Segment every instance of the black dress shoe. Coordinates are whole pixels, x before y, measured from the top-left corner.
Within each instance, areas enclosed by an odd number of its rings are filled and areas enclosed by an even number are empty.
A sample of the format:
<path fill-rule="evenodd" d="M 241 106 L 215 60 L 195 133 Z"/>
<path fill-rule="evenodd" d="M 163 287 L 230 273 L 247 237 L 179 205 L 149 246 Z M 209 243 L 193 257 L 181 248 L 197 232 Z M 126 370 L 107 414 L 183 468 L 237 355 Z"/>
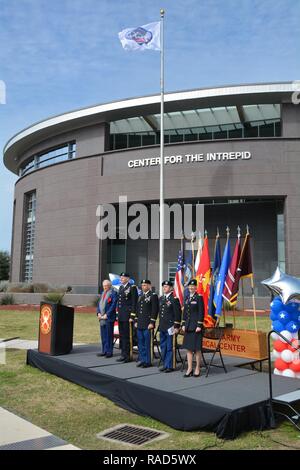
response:
<path fill-rule="evenodd" d="M 166 368 L 165 371 L 165 373 L 169 373 L 174 371 L 174 369 L 172 368 Z"/>
<path fill-rule="evenodd" d="M 142 362 L 138 362 L 136 365 L 136 367 L 143 367 L 144 365 L 144 363 Z"/>
<path fill-rule="evenodd" d="M 196 377 L 200 377 L 200 373 L 198 374 L 193 373 L 195 374 L 192 376 Z"/>
<path fill-rule="evenodd" d="M 159 371 L 163 372 L 167 369 L 163 366 L 159 368 Z"/>
<path fill-rule="evenodd" d="M 132 362 L 131 359 L 128 358 L 124 360 L 123 363 L 128 363 Z"/>
<path fill-rule="evenodd" d="M 112 354 L 108 354 L 104 357 L 109 358 L 113 357 L 113 355 Z"/>
<path fill-rule="evenodd" d="M 143 368 L 147 368 L 152 367 L 152 364 L 143 364 L 142 366 Z"/>
<path fill-rule="evenodd" d="M 106 356 L 106 353 L 99 353 L 98 352 L 97 357 L 101 357 Z"/>
<path fill-rule="evenodd" d="M 118 362 L 124 362 L 126 359 L 127 358 L 121 357 L 115 361 Z"/>
<path fill-rule="evenodd" d="M 184 376 L 182 377 L 186 378 L 194 376 L 193 375 L 193 371 L 192 371 L 189 373 L 184 374 Z"/>

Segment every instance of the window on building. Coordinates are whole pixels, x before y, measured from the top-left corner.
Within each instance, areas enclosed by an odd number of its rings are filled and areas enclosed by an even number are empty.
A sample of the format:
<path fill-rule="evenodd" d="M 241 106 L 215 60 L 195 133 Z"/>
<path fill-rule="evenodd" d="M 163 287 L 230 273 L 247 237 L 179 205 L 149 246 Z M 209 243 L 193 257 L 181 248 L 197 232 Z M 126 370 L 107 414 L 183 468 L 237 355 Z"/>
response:
<path fill-rule="evenodd" d="M 24 213 L 23 236 L 23 245 L 22 280 L 24 282 L 32 282 L 33 276 L 34 247 L 35 239 L 35 228 L 36 206 L 36 191 L 32 191 L 32 192 L 25 194 L 24 203 Z"/>
<path fill-rule="evenodd" d="M 26 162 L 20 169 L 19 175 L 22 176 L 34 170 L 52 165 L 56 163 L 62 162 L 71 159 L 75 158 L 76 154 L 76 142 L 71 142 L 61 146 L 31 157 L 31 159 L 26 161 Z"/>
<path fill-rule="evenodd" d="M 177 270 L 178 263 L 177 261 L 175 262 L 169 262 L 168 265 L 168 279 L 174 282 L 175 281 L 175 277 Z"/>

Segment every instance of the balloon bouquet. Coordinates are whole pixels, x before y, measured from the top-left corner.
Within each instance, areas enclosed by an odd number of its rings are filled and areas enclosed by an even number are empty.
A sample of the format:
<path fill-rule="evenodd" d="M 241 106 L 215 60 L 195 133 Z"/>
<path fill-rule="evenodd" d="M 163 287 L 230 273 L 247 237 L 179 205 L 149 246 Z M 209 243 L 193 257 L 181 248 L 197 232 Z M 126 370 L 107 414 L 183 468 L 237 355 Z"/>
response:
<path fill-rule="evenodd" d="M 300 366 L 299 351 L 296 349 L 299 343 L 298 338 L 298 332 L 300 329 L 300 280 L 295 277 L 286 275 L 278 267 L 272 277 L 262 282 L 272 293 L 273 299 L 270 305 L 271 309 L 270 318 L 272 321 L 272 329 L 276 331 L 271 334 L 274 341 L 273 346 L 273 350 L 271 354 L 271 358 L 274 362 L 274 374 L 294 378 L 300 378 Z M 288 341 L 293 344 L 286 343 L 285 339 Z M 284 339 L 276 333 L 280 333 Z"/>

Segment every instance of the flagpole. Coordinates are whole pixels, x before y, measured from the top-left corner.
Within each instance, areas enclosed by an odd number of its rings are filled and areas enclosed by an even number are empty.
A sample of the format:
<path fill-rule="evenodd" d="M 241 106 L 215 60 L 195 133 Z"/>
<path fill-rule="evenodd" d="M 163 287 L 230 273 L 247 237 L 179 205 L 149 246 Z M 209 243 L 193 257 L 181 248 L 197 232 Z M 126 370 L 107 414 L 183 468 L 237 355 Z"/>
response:
<path fill-rule="evenodd" d="M 160 293 L 162 296 L 162 284 L 164 276 L 164 16 L 165 12 L 162 8 L 160 11 L 160 80 L 160 94 L 161 98 L 160 121 L 160 229 L 159 252 L 159 279 Z"/>
<path fill-rule="evenodd" d="M 252 275 L 250 277 L 251 282 L 252 298 L 253 308 L 254 322 L 255 330 L 257 333 L 257 322 L 256 309 L 256 305 L 254 291 L 254 281 L 253 276 L 254 278 L 253 272 Z M 247 230 L 246 235 L 248 235 L 248 237 L 250 237 L 249 228 L 248 224 L 246 230 Z"/>

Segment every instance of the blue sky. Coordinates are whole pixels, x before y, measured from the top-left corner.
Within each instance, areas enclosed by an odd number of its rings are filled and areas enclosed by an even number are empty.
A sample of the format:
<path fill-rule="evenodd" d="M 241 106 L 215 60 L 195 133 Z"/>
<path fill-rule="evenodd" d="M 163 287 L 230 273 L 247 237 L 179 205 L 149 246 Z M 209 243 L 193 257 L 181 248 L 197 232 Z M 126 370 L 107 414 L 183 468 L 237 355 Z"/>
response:
<path fill-rule="evenodd" d="M 152 51 L 141 53 L 125 52 L 120 45 L 117 34 L 120 30 L 159 20 L 159 11 L 162 6 L 166 9 L 165 32 L 165 91 L 171 91 L 216 85 L 300 79 L 300 57 L 299 53 L 300 33 L 300 2 L 296 0 L 153 0 L 6 0 L 0 0 L 0 80 L 5 80 L 7 92 L 6 105 L 0 105 L 0 148 L 15 133 L 34 122 L 49 116 L 77 108 L 118 99 L 159 92 L 159 53 Z M 1 157 L 0 168 L 0 249 L 10 249 L 13 192 L 16 179 L 3 165 Z"/>

